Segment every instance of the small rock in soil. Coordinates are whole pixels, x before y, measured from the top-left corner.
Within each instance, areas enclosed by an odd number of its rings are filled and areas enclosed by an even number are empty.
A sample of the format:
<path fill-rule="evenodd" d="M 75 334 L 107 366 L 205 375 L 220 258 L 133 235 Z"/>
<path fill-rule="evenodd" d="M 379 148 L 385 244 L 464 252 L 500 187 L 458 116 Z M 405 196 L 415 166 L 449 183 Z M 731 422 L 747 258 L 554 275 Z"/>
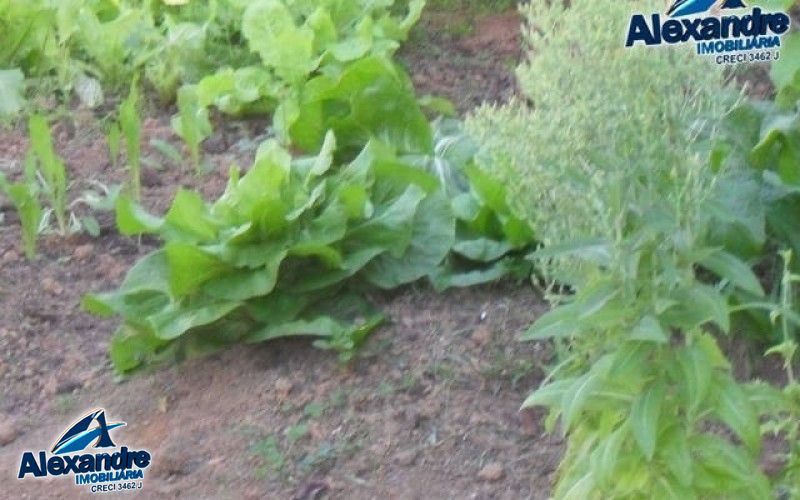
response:
<path fill-rule="evenodd" d="M 4 253 L 2 258 L 3 262 L 10 263 L 15 261 L 19 259 L 19 254 L 14 250 L 9 250 Z"/>
<path fill-rule="evenodd" d="M 521 433 L 527 436 L 534 436 L 540 434 L 539 417 L 535 409 L 528 408 L 520 411 L 518 416 L 520 429 Z"/>
<path fill-rule="evenodd" d="M 81 387 L 81 382 L 68 378 L 59 377 L 54 375 L 46 382 L 43 389 L 45 394 L 51 396 L 72 392 L 74 390 Z"/>
<path fill-rule="evenodd" d="M 18 436 L 18 432 L 13 422 L 9 420 L 0 420 L 0 446 L 5 446 L 15 441 Z"/>
<path fill-rule="evenodd" d="M 300 487 L 293 496 L 293 500 L 313 500 L 319 498 L 330 490 L 330 486 L 327 482 L 321 481 L 312 481 Z"/>
<path fill-rule="evenodd" d="M 487 324 L 480 324 L 471 335 L 471 340 L 476 347 L 482 347 L 490 341 L 492 336 L 492 333 Z"/>
<path fill-rule="evenodd" d="M 78 247 L 74 250 L 73 254 L 73 258 L 79 261 L 83 261 L 92 255 L 94 251 L 94 245 L 90 244 L 86 244 Z"/>
<path fill-rule="evenodd" d="M 43 279 L 41 283 L 42 290 L 53 295 L 59 295 L 63 293 L 63 287 L 54 280 L 48 277 Z"/>
<path fill-rule="evenodd" d="M 501 464 L 497 463 L 490 463 L 478 472 L 477 476 L 480 480 L 493 482 L 499 480 L 503 478 L 505 474 L 504 470 Z"/>
<path fill-rule="evenodd" d="M 275 389 L 277 394 L 280 399 L 286 399 L 293 388 L 292 382 L 287 379 L 283 378 L 279 378 L 275 383 Z"/>
<path fill-rule="evenodd" d="M 395 460 L 399 465 L 404 466 L 410 466 L 414 464 L 416 460 L 418 455 L 417 451 L 413 450 L 407 450 L 399 452 L 395 455 Z"/>
<path fill-rule="evenodd" d="M 150 188 L 160 186 L 164 184 L 159 174 L 149 169 L 143 169 L 141 172 L 141 182 L 142 186 Z"/>

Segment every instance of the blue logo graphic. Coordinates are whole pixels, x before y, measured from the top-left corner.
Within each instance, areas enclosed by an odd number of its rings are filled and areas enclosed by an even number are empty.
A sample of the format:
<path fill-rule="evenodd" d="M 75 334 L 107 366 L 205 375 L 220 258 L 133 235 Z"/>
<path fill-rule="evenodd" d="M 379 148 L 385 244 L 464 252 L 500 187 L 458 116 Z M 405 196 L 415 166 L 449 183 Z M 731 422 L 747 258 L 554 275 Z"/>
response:
<path fill-rule="evenodd" d="M 698 14 L 706 12 L 718 6 L 720 10 L 737 9 L 745 8 L 746 6 L 742 0 L 676 0 L 667 12 L 667 15 L 674 17 L 680 17 Z"/>
<path fill-rule="evenodd" d="M 652 47 L 694 44 L 697 55 L 714 57 L 717 64 L 736 64 L 746 62 L 759 62 L 779 60 L 782 42 L 781 37 L 791 29 L 792 21 L 786 12 L 766 10 L 756 5 L 749 9 L 742 0 L 674 0 L 665 14 L 657 13 L 650 14 L 634 13 L 630 21 L 625 46 L 631 48 L 640 45 Z"/>
<path fill-rule="evenodd" d="M 55 444 L 51 451 L 54 454 L 59 455 L 81 451 L 94 442 L 94 448 L 111 448 L 116 447 L 109 434 L 110 430 L 126 425 L 125 422 L 107 424 L 104 409 L 99 409 L 85 416 L 72 425 L 61 437 Z"/>
<path fill-rule="evenodd" d="M 125 421 L 108 423 L 104 409 L 95 409 L 69 426 L 49 451 L 23 451 L 17 478 L 21 480 L 51 477 L 65 477 L 72 476 L 75 485 L 84 486 L 92 493 L 117 492 L 143 489 L 144 471 L 151 465 L 152 457 L 148 450 L 130 448 L 125 445 L 118 447 L 111 438 L 110 431 L 126 425 Z"/>

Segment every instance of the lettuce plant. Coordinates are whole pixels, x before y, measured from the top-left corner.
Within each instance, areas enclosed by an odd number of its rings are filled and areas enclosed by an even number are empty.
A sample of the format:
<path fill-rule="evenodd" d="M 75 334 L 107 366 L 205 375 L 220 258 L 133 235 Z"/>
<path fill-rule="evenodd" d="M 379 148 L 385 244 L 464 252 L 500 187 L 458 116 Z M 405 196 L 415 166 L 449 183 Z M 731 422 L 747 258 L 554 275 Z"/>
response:
<path fill-rule="evenodd" d="M 156 233 L 166 244 L 133 267 L 118 292 L 88 297 L 86 302 L 90 310 L 105 314 L 119 313 L 125 321 L 112 343 L 112 356 L 119 371 L 130 371 L 145 362 L 206 351 L 232 342 L 257 342 L 283 336 L 308 335 L 319 337 L 321 345 L 336 349 L 348 356 L 380 319 L 355 292 L 356 281 L 388 289 L 425 277 L 444 259 L 454 242 L 454 217 L 435 177 L 400 161 L 388 147 L 374 140 L 350 164 L 334 165 L 334 136 L 329 133 L 320 156 L 294 160 L 275 143 L 264 143 L 250 172 L 243 176 L 234 168 L 227 191 L 217 202 L 208 205 L 194 192 L 180 190 L 165 217 L 150 216 L 125 197 L 118 201 L 117 217 L 120 230 L 126 234 Z"/>
<path fill-rule="evenodd" d="M 190 146 L 205 136 L 194 131 L 209 133 L 204 109 L 213 105 L 225 112 L 239 114 L 274 110 L 273 126 L 280 139 L 312 153 L 317 151 L 327 130 L 334 129 L 343 147 L 353 145 L 358 151 L 372 135 L 385 142 L 403 145 L 397 138 L 383 135 L 402 133 L 404 141 L 414 141 L 405 152 L 430 150 L 430 137 L 413 136 L 419 124 L 425 122 L 405 73 L 391 63 L 391 57 L 421 14 L 425 0 L 411 0 L 407 16 L 400 18 L 393 14 L 393 1 L 384 2 L 327 0 L 322 2 L 288 2 L 284 0 L 259 0 L 248 3 L 241 20 L 242 33 L 252 51 L 259 56 L 261 64 L 235 68 L 225 68 L 185 89 L 176 129 L 181 135 L 190 139 Z M 408 122 L 408 127 L 397 127 Z"/>

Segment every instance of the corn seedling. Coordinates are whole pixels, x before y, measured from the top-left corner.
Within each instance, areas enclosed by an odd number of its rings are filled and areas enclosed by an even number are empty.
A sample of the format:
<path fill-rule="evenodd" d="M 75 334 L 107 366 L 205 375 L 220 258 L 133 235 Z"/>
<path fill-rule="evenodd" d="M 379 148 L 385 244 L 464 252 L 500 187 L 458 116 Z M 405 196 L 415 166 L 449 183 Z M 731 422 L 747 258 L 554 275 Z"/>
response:
<path fill-rule="evenodd" d="M 212 132 L 212 128 L 208 118 L 208 110 L 199 104 L 196 93 L 192 91 L 191 87 L 183 88 L 178 91 L 178 104 L 179 114 L 173 118 L 172 125 L 177 134 L 181 137 L 188 147 L 193 167 L 198 174 L 200 173 L 200 146 L 203 140 L 209 136 Z"/>
<path fill-rule="evenodd" d="M 128 96 L 121 104 L 119 110 L 119 119 L 121 131 L 125 141 L 129 174 L 131 195 L 135 200 L 139 200 L 141 196 L 141 147 L 140 143 L 141 137 L 141 127 L 138 109 L 139 103 L 138 80 L 134 79 Z"/>
<path fill-rule="evenodd" d="M 68 234 L 67 201 L 67 175 L 65 165 L 55 152 L 47 120 L 39 115 L 32 115 L 29 121 L 29 130 L 31 145 L 31 150 L 28 158 L 29 172 L 35 167 L 36 175 L 41 183 L 42 193 L 48 202 L 49 209 L 56 218 L 59 235 L 64 235 Z"/>
<path fill-rule="evenodd" d="M 43 211 L 38 199 L 38 187 L 33 177 L 17 183 L 9 183 L 0 172 L 0 190 L 7 196 L 14 206 L 19 216 L 21 228 L 23 248 L 26 256 L 29 260 L 33 260 L 36 254 L 37 240 L 43 215 Z"/>
<path fill-rule="evenodd" d="M 114 169 L 118 166 L 121 138 L 121 133 L 119 125 L 117 122 L 112 122 L 107 128 L 106 135 L 107 146 L 111 165 Z"/>

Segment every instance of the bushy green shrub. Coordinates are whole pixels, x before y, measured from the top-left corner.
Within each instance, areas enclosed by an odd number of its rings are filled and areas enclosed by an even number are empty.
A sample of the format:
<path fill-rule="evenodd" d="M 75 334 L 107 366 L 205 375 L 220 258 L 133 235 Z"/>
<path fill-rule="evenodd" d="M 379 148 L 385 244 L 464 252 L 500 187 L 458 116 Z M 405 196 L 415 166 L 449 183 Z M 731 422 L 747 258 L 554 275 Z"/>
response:
<path fill-rule="evenodd" d="M 642 8 L 642 2 L 572 2 L 572 8 L 565 10 L 560 2 L 535 1 L 523 10 L 528 22 L 525 32 L 529 58 L 518 70 L 519 85 L 528 102 L 513 102 L 502 107 L 486 106 L 476 111 L 468 122 L 468 129 L 485 147 L 481 165 L 512 187 L 511 204 L 532 222 L 541 241 L 545 244 L 609 234 L 616 230 L 621 206 L 646 200 L 655 191 L 664 199 L 681 205 L 672 208 L 684 218 L 691 218 L 708 190 L 708 174 L 697 139 L 711 128 L 731 105 L 728 93 L 720 88 L 721 72 L 689 51 L 626 49 L 620 41 L 633 8 Z M 650 1 L 655 11 L 664 5 Z"/>
<path fill-rule="evenodd" d="M 735 211 L 726 212 L 716 185 L 726 167 L 715 161 L 718 131 L 738 97 L 723 85 L 722 72 L 687 50 L 623 49 L 624 26 L 632 11 L 643 9 L 642 2 L 573 0 L 567 8 L 560 2 L 537 1 L 525 9 L 530 59 L 518 69 L 520 84 L 527 101 L 480 109 L 469 121 L 469 128 L 484 147 L 478 161 L 483 168 L 512 188 L 510 204 L 530 221 L 543 246 L 531 255 L 549 284 L 570 285 L 550 288 L 554 309 L 537 320 L 523 338 L 554 341 L 559 356 L 546 381 L 524 404 L 549 408 L 549 425 L 558 422 L 569 441 L 554 493 L 556 498 L 768 498 L 774 493 L 793 491 L 784 478 L 771 481 L 760 471 L 761 445 L 760 420 L 766 415 L 786 425 L 797 412 L 796 385 L 783 392 L 761 383 L 738 383 L 715 337 L 730 332 L 733 294 L 755 298 L 786 326 L 784 333 L 797 327 L 790 302 L 770 303 L 752 269 L 710 231 L 724 223 L 739 224 Z M 791 349 L 784 348 L 788 368 L 791 373 Z M 793 477 L 791 456 L 784 477 Z M 661 2 L 648 2 L 654 11 L 664 6 Z"/>

